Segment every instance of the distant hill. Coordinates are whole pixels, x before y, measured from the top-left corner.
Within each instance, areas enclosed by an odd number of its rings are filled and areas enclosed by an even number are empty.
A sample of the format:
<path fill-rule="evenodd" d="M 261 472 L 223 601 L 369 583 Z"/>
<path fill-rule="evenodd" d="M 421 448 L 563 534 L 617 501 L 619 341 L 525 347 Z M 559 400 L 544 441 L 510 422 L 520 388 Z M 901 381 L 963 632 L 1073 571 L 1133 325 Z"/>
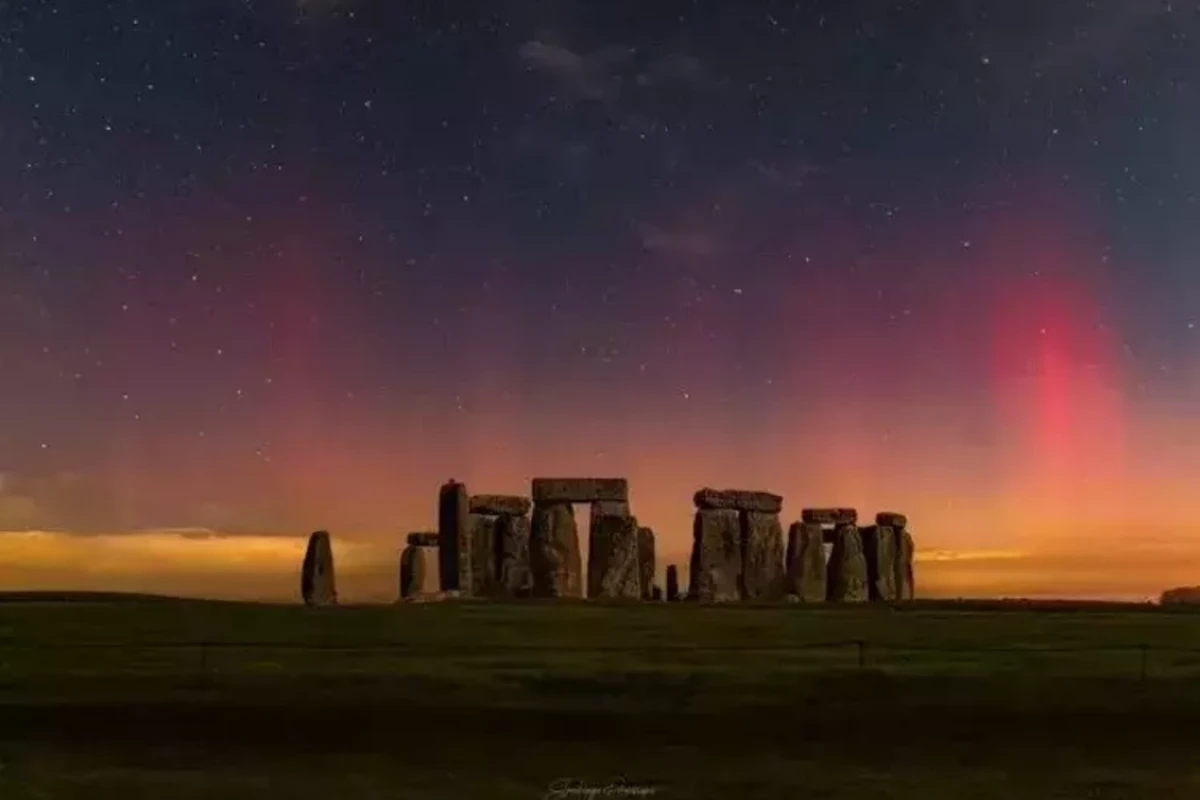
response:
<path fill-rule="evenodd" d="M 11 603 L 95 603 L 112 604 L 116 603 L 133 604 L 154 604 L 222 602 L 213 600 L 200 600 L 158 595 L 114 592 L 33 591 L 19 591 L 17 592 L 0 592 L 0 604 Z"/>

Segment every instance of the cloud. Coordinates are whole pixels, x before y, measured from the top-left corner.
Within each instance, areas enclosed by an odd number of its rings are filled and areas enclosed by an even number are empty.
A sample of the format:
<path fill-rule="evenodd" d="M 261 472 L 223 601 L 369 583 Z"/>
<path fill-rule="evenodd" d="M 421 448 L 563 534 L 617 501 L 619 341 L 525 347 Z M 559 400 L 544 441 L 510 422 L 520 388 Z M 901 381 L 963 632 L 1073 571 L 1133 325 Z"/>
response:
<path fill-rule="evenodd" d="M 612 102 L 619 96 L 623 80 L 619 69 L 632 58 L 633 51 L 623 47 L 604 48 L 588 55 L 581 54 L 561 45 L 531 39 L 520 46 L 518 56 L 530 68 L 554 77 L 574 98 Z"/>

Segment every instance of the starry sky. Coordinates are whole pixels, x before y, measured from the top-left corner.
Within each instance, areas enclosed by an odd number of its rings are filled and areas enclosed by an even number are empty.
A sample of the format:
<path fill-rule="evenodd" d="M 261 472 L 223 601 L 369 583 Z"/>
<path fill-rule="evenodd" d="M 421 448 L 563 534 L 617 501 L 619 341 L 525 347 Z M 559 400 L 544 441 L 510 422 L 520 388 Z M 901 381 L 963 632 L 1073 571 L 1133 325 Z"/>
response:
<path fill-rule="evenodd" d="M 437 486 L 453 476 L 479 492 L 526 493 L 532 475 L 628 476 L 636 515 L 658 531 L 660 554 L 687 563 L 692 492 L 705 484 L 781 492 L 789 521 L 810 505 L 908 512 L 931 593 L 1149 597 L 1171 584 L 1200 582 L 1200 527 L 1193 512 L 1200 459 L 1200 155 L 1200 4 L 1181 0 L 941 1 L 463 0 L 450 4 L 358 0 L 0 0 L 0 532 L 0 588 L 137 588 L 227 596 L 292 595 L 305 533 L 332 530 L 347 597 L 387 596 L 404 533 L 433 526 Z"/>

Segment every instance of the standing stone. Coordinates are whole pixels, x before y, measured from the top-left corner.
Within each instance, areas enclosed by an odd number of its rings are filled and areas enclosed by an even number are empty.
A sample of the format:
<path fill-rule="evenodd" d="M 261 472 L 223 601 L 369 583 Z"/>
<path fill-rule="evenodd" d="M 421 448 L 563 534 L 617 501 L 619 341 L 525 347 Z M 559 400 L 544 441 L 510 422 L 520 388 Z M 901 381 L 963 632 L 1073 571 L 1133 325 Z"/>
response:
<path fill-rule="evenodd" d="M 643 599 L 653 599 L 652 595 L 656 573 L 655 537 L 653 530 L 647 527 L 638 527 L 638 559 L 640 582 Z"/>
<path fill-rule="evenodd" d="M 590 504 L 590 516 L 593 518 L 600 516 L 622 516 L 626 517 L 631 516 L 630 504 L 626 501 L 602 500 L 604 501 L 596 501 Z"/>
<path fill-rule="evenodd" d="M 697 511 L 694 519 L 693 544 L 690 569 L 691 573 L 689 592 L 692 599 L 702 602 L 731 602 L 739 599 L 739 584 L 742 568 L 741 524 L 738 511 L 723 509 L 718 510 L 702 509 Z"/>
<path fill-rule="evenodd" d="M 495 515 L 469 514 L 468 518 L 471 535 L 470 562 L 471 570 L 469 595 L 483 597 L 496 594 L 498 590 L 497 559 L 496 561 L 498 519 Z"/>
<path fill-rule="evenodd" d="M 548 505 L 535 505 L 533 511 L 530 542 L 530 560 L 533 596 L 543 598 L 581 598 L 581 556 L 579 548 L 577 528 L 573 506 L 568 503 L 553 503 Z"/>
<path fill-rule="evenodd" d="M 623 478 L 533 478 L 531 485 L 531 492 L 534 505 L 550 505 L 560 503 L 589 503 L 597 501 L 628 501 L 628 481 Z"/>
<path fill-rule="evenodd" d="M 836 602 L 864 602 L 868 600 L 868 586 L 867 563 L 863 552 L 862 541 L 857 527 L 849 524 L 841 524 L 835 529 L 833 546 L 828 566 L 828 600 Z"/>
<path fill-rule="evenodd" d="M 426 564 L 423 548 L 419 546 L 409 545 L 402 552 L 400 562 L 400 584 L 399 591 L 401 600 L 417 596 L 422 593 L 425 581 Z"/>
<path fill-rule="evenodd" d="M 596 517 L 591 520 L 589 535 L 588 598 L 637 600 L 641 598 L 640 571 L 638 557 L 638 526 L 635 518 L 609 515 Z"/>
<path fill-rule="evenodd" d="M 301 591 L 303 602 L 307 605 L 332 605 L 337 603 L 333 556 L 330 535 L 325 531 L 317 531 L 311 535 L 302 566 Z"/>
<path fill-rule="evenodd" d="M 849 508 L 810 508 L 802 510 L 802 522 L 833 526 L 857 524 L 857 510 Z"/>
<path fill-rule="evenodd" d="M 504 596 L 517 598 L 529 596 L 532 589 L 532 582 L 530 570 L 530 524 L 528 518 L 521 516 L 506 516 L 499 517 L 497 533 L 498 592 Z"/>
<path fill-rule="evenodd" d="M 907 526 L 907 516 L 896 512 L 880 512 L 876 514 L 875 523 L 878 526 L 884 526 L 893 528 L 897 532 L 903 529 Z"/>
<path fill-rule="evenodd" d="M 914 541 L 910 532 L 905 529 L 897 532 L 895 554 L 895 582 L 897 599 L 901 601 L 909 601 L 915 598 L 915 587 L 913 567 Z"/>
<path fill-rule="evenodd" d="M 407 535 L 407 544 L 412 546 L 433 548 L 439 546 L 439 535 L 435 532 L 414 532 Z"/>
<path fill-rule="evenodd" d="M 650 595 L 650 599 L 655 602 L 661 602 L 663 599 L 663 590 L 661 586 L 653 584 Z"/>
<path fill-rule="evenodd" d="M 442 486 L 439 493 L 438 524 L 439 568 L 439 578 L 441 591 L 458 591 L 465 595 L 470 593 L 471 579 L 471 534 L 469 526 L 469 502 L 465 485 L 451 480 Z"/>
<path fill-rule="evenodd" d="M 827 594 L 826 566 L 823 546 L 824 534 L 820 524 L 796 522 L 789 529 L 786 561 L 788 593 L 795 596 L 798 602 L 817 603 L 825 601 Z"/>
<path fill-rule="evenodd" d="M 778 514 L 782 509 L 783 497 L 769 492 L 744 490 L 720 490 L 705 487 L 694 493 L 694 504 L 696 508 L 713 510 L 720 509 L 728 509 Z"/>
<path fill-rule="evenodd" d="M 741 511 L 742 565 L 741 597 L 748 601 L 781 599 L 785 595 L 784 550 L 782 529 L 778 514 L 753 511 Z"/>
<path fill-rule="evenodd" d="M 861 529 L 862 543 L 867 566 L 868 593 L 870 601 L 893 602 L 897 599 L 896 582 L 896 555 L 895 533 L 891 527 L 875 525 Z"/>
<path fill-rule="evenodd" d="M 528 514 L 532 504 L 529 498 L 522 496 L 498 495 L 475 495 L 469 497 L 468 503 L 469 513 L 499 516 L 503 515 L 524 516 Z"/>
<path fill-rule="evenodd" d="M 672 564 L 667 566 L 666 571 L 666 600 L 669 602 L 677 602 L 680 598 L 680 592 L 678 571 L 678 567 Z"/>

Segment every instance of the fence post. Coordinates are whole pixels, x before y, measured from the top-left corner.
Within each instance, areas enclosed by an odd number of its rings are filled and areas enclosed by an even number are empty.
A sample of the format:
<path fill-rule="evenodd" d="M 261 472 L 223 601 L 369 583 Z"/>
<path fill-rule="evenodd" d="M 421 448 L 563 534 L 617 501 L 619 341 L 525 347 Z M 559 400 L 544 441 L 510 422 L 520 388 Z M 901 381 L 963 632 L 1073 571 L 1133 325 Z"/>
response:
<path fill-rule="evenodd" d="M 865 668 L 865 649 L 866 643 L 862 640 L 856 640 L 858 669 L 861 670 Z"/>

